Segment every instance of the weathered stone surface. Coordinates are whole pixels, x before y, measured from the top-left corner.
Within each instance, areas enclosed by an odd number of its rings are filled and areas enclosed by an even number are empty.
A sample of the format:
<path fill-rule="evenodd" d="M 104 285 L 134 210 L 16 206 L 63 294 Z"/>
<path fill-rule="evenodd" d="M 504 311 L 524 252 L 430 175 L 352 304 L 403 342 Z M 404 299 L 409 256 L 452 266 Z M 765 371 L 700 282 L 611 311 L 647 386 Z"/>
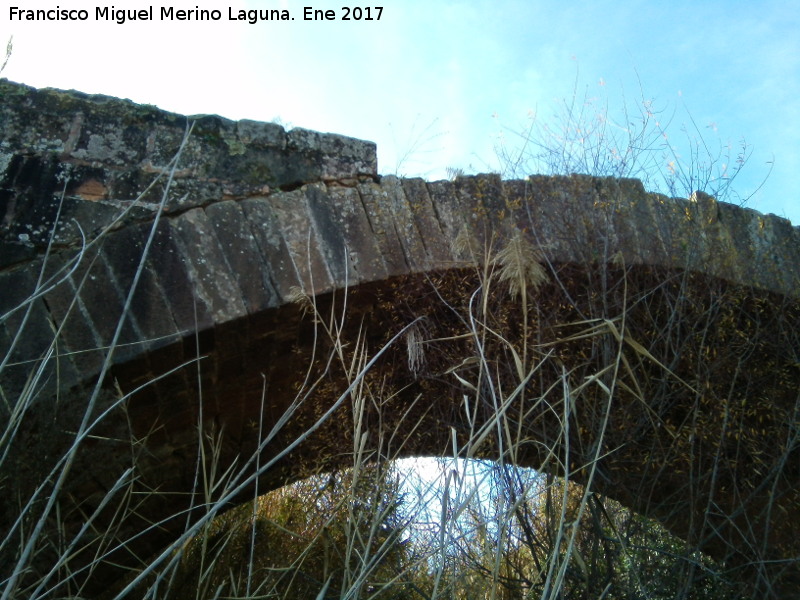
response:
<path fill-rule="evenodd" d="M 244 200 L 239 203 L 253 233 L 255 241 L 260 252 L 261 263 L 268 266 L 270 279 L 282 303 L 288 302 L 292 294 L 292 288 L 299 285 L 298 273 L 282 232 L 280 223 L 268 197 L 254 197 Z"/>
<path fill-rule="evenodd" d="M 224 323 L 245 316 L 247 312 L 242 296 L 242 292 L 223 254 L 217 238 L 203 210 L 196 208 L 182 214 L 172 222 L 177 236 L 179 251 L 186 261 L 193 291 L 209 309 L 216 323 Z"/>
<path fill-rule="evenodd" d="M 358 188 L 375 241 L 382 255 L 389 276 L 397 275 L 408 271 L 409 265 L 407 258 L 407 251 L 402 241 L 401 230 L 397 227 L 394 216 L 393 205 L 389 198 L 389 191 L 385 188 L 388 177 L 384 179 L 381 185 L 374 183 L 361 184 Z"/>
<path fill-rule="evenodd" d="M 309 207 L 316 230 L 321 239 L 325 240 L 326 258 L 329 268 L 336 278 L 336 282 L 339 287 L 350 286 L 363 282 L 384 279 L 387 274 L 381 255 L 375 243 L 359 194 L 354 188 L 334 187 L 327 189 L 323 186 L 307 186 L 306 191 Z"/>
<path fill-rule="evenodd" d="M 430 266 L 452 264 L 452 258 L 451 245 L 444 235 L 435 207 L 428 192 L 426 183 L 420 179 L 406 179 L 401 182 L 415 225 L 430 262 Z"/>
<path fill-rule="evenodd" d="M 450 181 L 439 181 L 427 184 L 427 188 L 442 231 L 444 235 L 444 240 L 448 244 L 450 253 L 459 261 L 468 264 L 474 260 L 468 248 L 458 249 L 456 242 L 462 231 L 467 231 L 468 216 L 461 211 L 455 188 Z"/>
<path fill-rule="evenodd" d="M 48 241 L 60 206 L 61 218 L 55 241 L 60 245 L 75 245 L 81 234 L 71 220 L 75 218 L 89 237 L 110 224 L 127 208 L 125 221 L 147 219 L 165 191 L 166 175 L 190 125 L 194 127 L 185 147 L 166 202 L 166 212 L 179 212 L 225 198 L 241 198 L 275 189 L 296 187 L 309 181 L 375 177 L 377 172 L 375 144 L 333 134 L 324 134 L 300 129 L 286 132 L 279 125 L 249 121 L 235 122 L 215 116 L 187 117 L 113 98 L 52 90 L 39 90 L 0 79 L 0 183 L 0 267 L 31 256 Z M 151 186 L 158 174 L 164 174 Z"/>
<path fill-rule="evenodd" d="M 431 267 L 429 256 L 416 221 L 414 211 L 403 189 L 401 180 L 392 176 L 382 178 L 380 191 L 375 200 L 381 204 L 385 204 L 393 226 L 394 232 L 398 239 L 406 266 L 406 271 L 418 272 Z"/>
<path fill-rule="evenodd" d="M 41 297 L 35 298 L 42 263 L 35 261 L 24 268 L 0 274 L 0 314 L 3 318 L 0 340 L 0 362 L 6 361 L 0 380 L 0 387 L 6 398 L 17 399 L 24 387 L 33 384 L 32 375 L 40 371 L 37 388 L 45 395 L 55 394 L 59 386 L 68 388 L 82 381 L 64 344 L 59 339 L 51 313 Z"/>
<path fill-rule="evenodd" d="M 330 276 L 332 288 L 344 288 L 349 281 L 358 281 L 349 254 L 348 244 L 343 231 L 341 220 L 335 217 L 335 213 L 340 212 L 342 207 L 332 207 L 332 199 L 324 185 L 318 184 L 312 184 L 303 187 L 304 199 L 307 206 L 309 222 L 313 236 L 325 263 L 327 271 Z"/>
<path fill-rule="evenodd" d="M 205 212 L 216 235 L 226 262 L 242 293 L 242 298 L 249 314 L 257 314 L 265 309 L 278 306 L 280 300 L 271 281 L 272 276 L 270 264 L 263 262 L 255 237 L 243 212 L 240 203 L 232 201 L 224 201 L 210 205 Z"/>
<path fill-rule="evenodd" d="M 214 321 L 210 305 L 196 292 L 191 275 L 188 257 L 183 254 L 183 248 L 180 244 L 172 220 L 166 219 L 159 222 L 154 234 L 153 242 L 147 257 L 147 266 L 157 279 L 155 286 L 161 289 L 172 314 L 175 323 L 181 335 L 186 335 L 193 331 L 210 329 L 213 325 Z M 144 224 L 124 228 L 114 233 L 115 239 L 119 239 L 119 248 L 123 251 L 127 244 L 132 248 L 137 248 L 138 252 L 129 253 L 127 262 L 121 255 L 118 260 L 125 265 L 128 275 L 124 278 L 129 281 L 143 251 L 145 243 L 150 231 L 150 226 Z"/>
<path fill-rule="evenodd" d="M 52 279 L 56 285 L 48 286 L 48 291 L 42 296 L 49 310 L 50 320 L 61 333 L 62 348 L 68 352 L 79 371 L 84 373 L 92 371 L 98 373 L 102 365 L 105 352 L 102 348 L 106 345 L 100 337 L 95 326 L 92 322 L 80 297 L 79 289 L 81 280 L 80 275 L 85 275 L 97 248 L 84 252 L 81 258 L 73 254 L 56 254 L 51 256 L 45 272 L 47 281 Z"/>
<path fill-rule="evenodd" d="M 108 278 L 115 283 L 121 299 L 126 302 L 139 272 L 134 292 L 130 299 L 129 316 L 135 323 L 140 333 L 137 339 L 124 341 L 145 344 L 151 351 L 165 344 L 174 343 L 180 336 L 180 329 L 175 323 L 169 304 L 159 283 L 158 272 L 152 262 L 152 255 L 158 251 L 158 237 L 154 236 L 147 259 L 143 256 L 147 237 L 150 233 L 150 228 L 133 225 L 107 235 L 104 239 L 100 254 L 108 269 Z M 174 288 L 169 291 L 174 298 Z M 102 305 L 102 298 L 98 298 L 98 302 Z M 144 259 L 144 263 L 140 268 L 140 264 Z"/>
<path fill-rule="evenodd" d="M 289 253 L 291 262 L 299 278 L 296 284 L 304 293 L 312 295 L 334 290 L 335 276 L 331 274 L 326 256 L 322 253 L 330 253 L 334 250 L 329 246 L 335 242 L 330 236 L 335 235 L 331 231 L 327 240 L 321 239 L 313 227 L 305 190 L 301 189 L 289 193 L 273 195 L 270 199 L 271 209 L 277 220 Z M 342 259 L 344 256 L 344 248 L 342 247 Z M 336 269 L 335 262 L 331 264 Z"/>

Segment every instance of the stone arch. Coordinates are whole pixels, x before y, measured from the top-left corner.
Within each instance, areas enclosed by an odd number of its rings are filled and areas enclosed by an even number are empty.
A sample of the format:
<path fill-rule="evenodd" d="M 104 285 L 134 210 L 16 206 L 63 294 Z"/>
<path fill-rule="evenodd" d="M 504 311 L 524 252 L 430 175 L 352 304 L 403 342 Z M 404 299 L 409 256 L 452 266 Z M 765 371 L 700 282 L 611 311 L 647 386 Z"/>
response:
<path fill-rule="evenodd" d="M 437 183 L 376 176 L 374 146 L 345 138 L 206 116 L 185 149 L 189 166 L 179 173 L 156 224 L 150 196 L 115 222 L 135 184 L 166 159 L 183 127 L 181 117 L 113 101 L 22 90 L 20 106 L 3 106 L 4 131 L 16 131 L 18 151 L 6 164 L 3 187 L 13 200 L 2 251 L 3 354 L 14 357 L 1 379 L 5 398 L 16 398 L 25 388 L 32 360 L 43 373 L 2 473 L 15 487 L 10 497 L 29 497 L 72 443 L 94 389 L 100 390 L 94 414 L 114 408 L 81 444 L 60 497 L 60 528 L 77 533 L 91 514 L 99 534 L 70 565 L 88 593 L 97 594 L 179 534 L 206 501 L 195 482 L 198 445 L 214 434 L 222 470 L 257 455 L 262 466 L 289 446 L 341 397 L 340 410 L 258 479 L 262 491 L 347 460 L 349 382 L 307 305 L 312 299 L 320 315 L 345 315 L 340 335 L 348 352 L 364 343 L 370 354 L 387 347 L 364 381 L 388 391 L 381 420 L 393 432 L 420 423 L 398 448 L 385 448 L 378 436 L 369 441 L 377 451 L 396 456 L 440 455 L 456 430 L 463 450 L 495 459 L 502 441 L 490 435 L 471 449 L 460 381 L 476 376 L 474 338 L 467 337 L 471 299 L 485 295 L 492 326 L 506 338 L 489 337 L 494 382 L 512 390 L 516 371 L 509 347 L 520 343 L 540 352 L 536 373 L 524 386 L 524 403 L 505 408 L 503 417 L 523 425 L 514 460 L 522 466 L 540 467 L 551 450 L 564 455 L 563 425 L 542 400 L 560 382 L 579 389 L 588 379 L 599 382 L 569 408 L 571 461 L 549 464 L 582 480 L 588 464 L 596 464 L 595 489 L 655 518 L 755 583 L 770 581 L 797 590 L 797 545 L 798 469 L 797 391 L 799 384 L 798 230 L 785 221 L 727 205 L 698 193 L 689 201 L 648 194 L 637 181 L 572 176 L 507 182 L 488 175 Z M 522 337 L 519 299 L 486 273 L 499 273 L 498 251 L 520 242 L 548 279 L 530 295 L 530 337 Z M 55 230 L 60 248 L 45 254 L 46 233 L 54 224 L 53 194 L 60 170 L 72 172 L 72 187 Z M 104 358 L 140 264 L 138 286 L 107 376 L 97 384 Z M 130 466 L 136 469 L 125 502 L 136 502 L 123 521 L 104 498 Z M 409 368 L 407 337 L 386 344 L 418 317 L 426 359 Z M 276 424 L 298 398 L 304 399 L 264 448 L 253 423 Z M 480 387 L 474 404 L 480 423 L 493 419 L 492 388 Z M 123 121 L 130 151 L 119 155 L 110 139 Z M 40 132 L 50 130 L 61 155 L 39 149 Z M 21 508 L 7 501 L 1 510 L 3 524 L 13 524 Z M 103 241 L 83 248 L 76 222 Z M 35 567 L 46 571 L 58 557 L 43 551 Z M 99 548 L 110 553 L 101 563 L 92 559 Z M 24 324 L 24 344 L 11 341 Z M 547 400 L 564 408 L 563 393 Z M 55 338 L 55 353 L 41 358 Z M 7 545 L 4 564 L 15 561 Z M 26 115 L 37 102 L 44 110 Z"/>

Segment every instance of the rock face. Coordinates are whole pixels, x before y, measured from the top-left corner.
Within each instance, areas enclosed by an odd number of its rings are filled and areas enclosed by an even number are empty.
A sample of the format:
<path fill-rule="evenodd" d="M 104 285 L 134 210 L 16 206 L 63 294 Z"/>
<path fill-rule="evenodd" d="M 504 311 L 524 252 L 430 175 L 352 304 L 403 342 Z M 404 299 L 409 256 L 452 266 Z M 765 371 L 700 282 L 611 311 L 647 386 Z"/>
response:
<path fill-rule="evenodd" d="M 235 122 L 215 116 L 186 117 L 108 97 L 30 88 L 2 80 L 0 84 L 0 122 L 4 130 L 0 147 L 0 172 L 3 194 L 0 205 L 5 243 L 0 258 L 4 265 L 36 254 L 27 250 L 47 245 L 59 207 L 57 200 L 64 191 L 66 204 L 61 206 L 60 220 L 64 225 L 54 238 L 60 246 L 79 242 L 78 224 L 90 236 L 119 214 L 119 209 L 139 198 L 141 204 L 128 215 L 132 219 L 152 217 L 152 204 L 160 201 L 166 177 L 151 186 L 155 176 L 168 170 L 191 123 L 193 132 L 182 152 L 180 168 L 175 172 L 166 213 L 174 214 L 224 199 L 235 199 L 295 188 L 306 182 L 374 178 L 377 167 L 375 144 L 341 136 L 294 128 L 288 133 L 279 125 L 249 121 Z"/>
<path fill-rule="evenodd" d="M 260 451 L 265 462 L 275 458 L 340 395 L 345 376 L 333 374 L 271 442 L 262 447 L 251 425 L 268 415 L 267 431 L 291 407 L 308 368 L 316 369 L 313 327 L 295 300 L 306 296 L 328 307 L 348 288 L 348 322 L 365 325 L 370 346 L 377 349 L 414 317 L 424 314 L 431 340 L 460 333 L 436 299 L 447 298 L 453 308 L 467 301 L 487 251 L 523 238 L 550 275 L 539 301 L 542 312 L 577 321 L 588 317 L 611 323 L 631 311 L 626 325 L 654 362 L 640 365 L 650 407 L 619 394 L 617 428 L 602 441 L 616 451 L 604 460 L 599 490 L 659 519 L 701 548 L 737 565 L 796 558 L 800 475 L 795 412 L 800 381 L 798 329 L 800 325 L 800 230 L 786 220 L 725 204 L 698 192 L 686 201 L 647 193 L 639 181 L 579 176 L 503 181 L 491 174 L 436 182 L 378 176 L 374 144 L 337 135 L 209 116 L 189 118 L 111 98 L 31 88 L 0 80 L 0 359 L 4 417 L 19 428 L 8 439 L 9 458 L 0 467 L 0 483 L 13 486 L 0 507 L 0 531 L 12 526 L 21 509 L 11 498 L 28 498 L 71 446 L 88 409 L 93 417 L 108 411 L 80 445 L 63 486 L 58 528 L 77 536 L 87 515 L 97 513 L 93 534 L 81 533 L 87 548 L 68 566 L 73 571 L 91 563 L 93 571 L 78 571 L 70 584 L 95 595 L 121 574 L 114 564 L 133 566 L 179 535 L 187 519 L 173 517 L 196 504 L 193 474 L 200 426 L 221 432 L 221 465 L 239 464 Z M 400 452 L 408 455 L 435 454 L 448 444 L 462 393 L 433 373 L 428 377 L 399 368 L 405 359 L 397 356 L 374 367 L 407 399 L 420 392 L 439 399 L 435 417 Z M 259 478 L 261 491 L 342 461 L 341 441 L 352 435 L 352 423 L 341 415 Z M 750 454 L 726 470 L 695 452 L 700 438 L 711 455 L 728 450 L 728 404 L 735 396 L 768 426 L 744 428 Z M 122 518 L 103 501 L 129 467 L 137 474 L 130 489 L 152 490 L 136 511 Z M 693 497 L 674 498 L 686 457 L 704 473 Z M 531 438 L 555 448 L 538 416 L 526 413 Z M 108 546 L 109 536 L 123 548 L 92 564 L 93 548 Z M 469 349 L 451 343 L 438 351 L 455 365 Z M 799 573 L 796 566 L 768 577 L 790 589 Z M 43 549 L 32 572 L 45 573 L 56 558 Z M 402 430 L 406 408 L 397 407 L 384 420 Z M 0 551 L 0 564 L 13 564 L 19 540 Z M 705 437 L 687 425 L 686 414 L 703 415 Z M 727 360 L 713 362 L 743 340 L 755 342 Z M 714 376 L 694 372 L 703 348 Z M 518 457 L 520 464 L 539 467 L 543 457 L 535 452 Z M 692 333 L 702 326 L 710 331 L 703 340 L 694 355 Z M 663 337 L 683 312 L 680 339 Z M 713 498 L 723 516 L 710 519 L 705 511 Z M 571 447 L 592 447 L 592 440 L 578 439 Z M 341 335 L 361 336 L 357 326 Z M 265 381 L 270 393 L 262 405 Z"/>

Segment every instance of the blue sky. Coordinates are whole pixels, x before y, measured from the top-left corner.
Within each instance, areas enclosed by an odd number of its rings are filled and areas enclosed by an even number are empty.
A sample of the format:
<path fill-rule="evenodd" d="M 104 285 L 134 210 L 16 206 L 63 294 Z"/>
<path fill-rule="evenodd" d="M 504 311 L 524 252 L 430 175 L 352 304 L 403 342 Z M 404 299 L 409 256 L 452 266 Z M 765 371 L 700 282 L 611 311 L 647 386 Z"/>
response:
<path fill-rule="evenodd" d="M 174 8 L 218 8 L 224 13 L 220 21 L 148 22 L 117 23 L 93 20 L 98 2 L 14 0 L 9 3 L 24 8 L 85 8 L 92 14 L 88 22 L 9 22 L 9 4 L 0 9 L 0 43 L 14 35 L 14 52 L 3 76 L 38 87 L 58 87 L 117 96 L 187 114 L 212 113 L 235 119 L 277 120 L 283 124 L 345 134 L 378 142 L 380 172 L 441 178 L 449 167 L 471 172 L 503 170 L 495 149 L 501 144 L 512 154 L 525 143 L 519 133 L 533 124 L 542 142 L 542 131 L 551 131 L 550 144 L 563 144 L 565 102 L 590 125 L 602 114 L 608 131 L 619 137 L 641 125 L 642 103 L 650 100 L 652 143 L 663 131 L 678 157 L 654 153 L 652 167 L 668 172 L 670 162 L 691 163 L 691 144 L 704 143 L 718 166 L 733 171 L 742 140 L 748 145 L 749 161 L 735 182 L 735 189 L 755 209 L 775 213 L 800 224 L 800 33 L 800 1 L 601 1 L 571 2 L 506 0 L 458 2 L 431 0 L 384 1 L 380 21 L 303 21 L 303 6 L 333 10 L 340 16 L 346 1 L 233 0 L 227 3 L 195 1 Z M 227 9 L 286 8 L 295 21 L 229 22 Z M 116 2 L 116 9 L 149 6 L 142 2 Z"/>

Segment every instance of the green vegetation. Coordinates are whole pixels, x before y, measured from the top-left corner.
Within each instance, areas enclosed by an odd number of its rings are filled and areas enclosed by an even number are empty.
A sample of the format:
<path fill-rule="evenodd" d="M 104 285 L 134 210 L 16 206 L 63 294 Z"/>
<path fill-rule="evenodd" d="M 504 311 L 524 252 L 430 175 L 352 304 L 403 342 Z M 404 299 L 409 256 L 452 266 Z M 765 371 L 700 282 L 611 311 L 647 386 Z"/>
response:
<path fill-rule="evenodd" d="M 581 485 L 568 485 L 566 497 L 567 507 L 562 515 L 563 480 L 526 470 L 479 461 L 443 461 L 438 476 L 425 482 L 412 476 L 401 477 L 396 467 L 382 472 L 373 466 L 359 488 L 353 490 L 352 471 L 314 477 L 265 495 L 214 520 L 202 534 L 188 543 L 166 597 L 175 600 L 213 597 L 216 589 L 220 598 L 489 598 L 506 599 L 552 597 L 567 598 L 732 600 L 741 596 L 717 574 L 719 566 L 656 524 L 596 494 L 587 495 Z M 562 524 L 574 522 L 584 499 L 587 503 L 571 548 Z M 565 564 L 557 595 L 552 584 L 548 595 L 548 570 Z M 444 480 L 457 468 L 460 483 L 451 483 L 446 499 Z"/>

